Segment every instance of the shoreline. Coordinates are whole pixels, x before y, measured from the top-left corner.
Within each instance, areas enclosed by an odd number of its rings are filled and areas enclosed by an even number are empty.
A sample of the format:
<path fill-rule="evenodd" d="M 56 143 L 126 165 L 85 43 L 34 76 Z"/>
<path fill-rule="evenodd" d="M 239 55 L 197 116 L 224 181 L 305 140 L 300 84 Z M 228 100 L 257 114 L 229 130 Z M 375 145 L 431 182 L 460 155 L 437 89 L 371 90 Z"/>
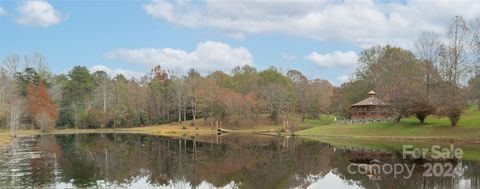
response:
<path fill-rule="evenodd" d="M 480 140 L 478 139 L 462 139 L 446 137 L 436 137 L 416 136 L 418 137 L 410 136 L 360 136 L 338 135 L 326 135 L 304 134 L 293 134 L 296 136 L 306 138 L 330 139 L 338 139 L 349 140 L 347 139 L 356 140 L 370 140 L 374 141 L 379 140 L 394 141 L 398 141 L 421 142 L 437 142 L 444 143 L 465 144 L 480 144 Z"/>
<path fill-rule="evenodd" d="M 330 139 L 354 140 L 358 139 L 363 140 L 376 140 L 399 141 L 430 142 L 450 143 L 461 144 L 480 144 L 480 140 L 477 138 L 457 138 L 446 136 L 369 136 L 365 136 L 359 135 L 355 136 L 349 135 L 339 135 L 317 134 L 287 133 L 280 132 L 280 129 L 275 130 L 271 129 L 244 129 L 240 130 L 230 130 L 221 133 L 242 134 L 256 134 L 272 136 L 293 136 L 305 138 Z M 165 128 L 160 126 L 147 126 L 149 127 L 128 128 L 106 129 L 57 129 L 41 133 L 39 129 L 29 130 L 19 130 L 17 133 L 17 137 L 46 134 L 84 134 L 107 133 L 136 134 L 144 134 L 158 136 L 190 136 L 210 134 L 218 134 L 216 130 L 201 128 L 203 129 L 173 129 L 170 127 Z M 12 137 L 9 130 L 0 130 L 0 148 L 10 144 L 14 137 Z"/>
<path fill-rule="evenodd" d="M 256 129 L 235 130 L 232 132 L 226 132 L 223 134 L 235 134 L 264 135 L 274 137 L 285 137 L 292 136 L 299 137 L 304 139 L 318 141 L 330 144 L 335 146 L 354 147 L 369 147 L 385 149 L 390 149 L 394 147 L 398 148 L 399 144 L 415 144 L 424 145 L 431 144 L 446 145 L 450 144 L 466 146 L 470 146 L 468 159 L 480 160 L 480 156 L 477 155 L 479 139 L 465 139 L 453 138 L 446 136 L 439 137 L 405 136 L 366 136 L 332 135 L 306 134 L 284 133 L 278 131 L 267 130 L 258 128 Z M 208 128 L 198 129 L 191 128 L 187 129 L 181 129 L 169 127 L 153 126 L 148 127 L 130 128 L 104 129 L 57 129 L 42 133 L 39 129 L 31 130 L 19 130 L 16 137 L 24 137 L 40 135 L 44 134 L 48 135 L 63 134 L 98 134 L 107 133 L 130 134 L 139 134 L 153 136 L 176 137 L 192 138 L 197 136 L 217 134 L 216 130 Z M 9 146 L 16 139 L 10 136 L 9 130 L 0 130 L 0 151 Z"/>
<path fill-rule="evenodd" d="M 155 136 L 180 137 L 190 136 L 205 135 L 216 134 L 219 132 L 211 128 L 187 127 L 181 127 L 174 125 L 158 125 L 156 126 L 152 126 L 129 128 L 116 128 L 114 129 L 110 128 L 106 129 L 102 128 L 94 129 L 77 129 L 73 128 L 63 129 L 55 129 L 44 132 L 42 132 L 38 129 L 32 129 L 34 130 L 27 129 L 17 130 L 17 137 L 22 137 L 35 135 L 50 134 L 85 134 L 108 133 L 131 134 L 143 134 Z M 272 128 L 277 126 L 261 126 L 258 128 L 247 129 L 237 130 L 228 130 L 228 132 L 221 132 L 224 133 L 253 134 L 257 134 L 269 132 L 273 133 L 277 133 L 281 130 L 279 129 L 276 130 Z M 0 149 L 4 148 L 10 144 L 14 138 L 11 135 L 10 130 L 4 129 L 0 131 Z"/>

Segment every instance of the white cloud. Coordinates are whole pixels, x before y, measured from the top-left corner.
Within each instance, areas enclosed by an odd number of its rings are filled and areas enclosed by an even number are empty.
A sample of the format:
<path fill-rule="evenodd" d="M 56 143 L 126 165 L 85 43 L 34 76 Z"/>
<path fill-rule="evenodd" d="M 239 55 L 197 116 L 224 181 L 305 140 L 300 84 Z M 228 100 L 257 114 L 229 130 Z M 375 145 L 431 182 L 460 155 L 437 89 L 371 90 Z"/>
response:
<path fill-rule="evenodd" d="M 114 77 L 119 74 L 120 74 L 124 75 L 127 79 L 136 78 L 134 79 L 139 79 L 147 74 L 143 73 L 144 72 L 136 72 L 131 70 L 121 69 L 111 69 L 106 66 L 102 65 L 95 65 L 89 69 L 91 73 L 98 71 L 103 71 L 109 75 L 110 77 Z"/>
<path fill-rule="evenodd" d="M 18 8 L 19 16 L 16 20 L 18 24 L 29 26 L 33 26 L 48 27 L 60 23 L 62 19 L 58 11 L 54 9 L 52 5 L 47 2 L 43 0 L 27 0 L 22 3 Z"/>
<path fill-rule="evenodd" d="M 252 0 L 232 1 L 210 0 L 203 2 L 154 0 L 142 6 L 145 12 L 155 18 L 164 20 L 182 26 L 194 28 L 202 27 L 215 29 L 220 32 L 236 38 L 242 38 L 248 34 L 256 34 L 277 32 L 289 35 L 305 37 L 321 41 L 330 41 L 351 42 L 363 47 L 375 44 L 393 43 L 402 46 L 409 46 L 419 33 L 423 31 L 429 31 L 444 32 L 445 26 L 452 16 L 461 15 L 469 19 L 477 16 L 480 11 L 480 0 L 440 0 L 436 1 L 416 0 L 408 0 L 407 2 L 367 0 L 363 1 L 350 0 L 342 1 L 319 1 L 313 0 L 291 1 L 272 1 Z"/>
<path fill-rule="evenodd" d="M 305 57 L 306 60 L 316 63 L 319 67 L 333 68 L 336 67 L 354 67 L 356 64 L 358 57 L 357 53 L 350 51 L 343 52 L 337 51 L 331 52 L 333 53 L 320 54 L 316 52 L 313 52 Z"/>
<path fill-rule="evenodd" d="M 178 49 L 165 48 L 161 49 L 150 48 L 134 49 L 118 49 L 105 53 L 104 57 L 108 59 L 119 59 L 130 63 L 143 65 L 150 67 L 160 65 L 164 68 L 176 71 L 185 72 L 192 68 L 202 72 L 208 72 L 217 70 L 228 71 L 236 66 L 249 65 L 253 65 L 253 55 L 244 47 L 233 48 L 227 44 L 219 42 L 208 41 L 203 43 L 199 43 L 194 51 L 188 52 Z"/>
<path fill-rule="evenodd" d="M 0 6 L 0 16 L 6 15 L 7 13 L 7 12 L 4 8 Z"/>

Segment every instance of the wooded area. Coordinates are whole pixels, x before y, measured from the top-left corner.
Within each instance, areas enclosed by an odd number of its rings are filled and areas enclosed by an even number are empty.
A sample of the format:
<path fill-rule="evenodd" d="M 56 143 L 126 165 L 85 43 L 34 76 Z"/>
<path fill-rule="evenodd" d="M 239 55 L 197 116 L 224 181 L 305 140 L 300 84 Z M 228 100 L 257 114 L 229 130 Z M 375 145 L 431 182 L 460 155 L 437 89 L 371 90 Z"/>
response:
<path fill-rule="evenodd" d="M 56 121 L 56 126 L 62 128 L 94 128 L 148 125 L 175 122 L 191 121 L 191 125 L 202 121 L 207 125 L 214 125 L 224 123 L 243 125 L 239 123 L 255 124 L 258 119 L 268 117 L 275 124 L 289 116 L 315 117 L 328 112 L 330 98 L 333 92 L 333 87 L 328 81 L 320 80 L 314 80 L 310 81 L 298 71 L 294 70 L 289 71 L 286 75 L 282 75 L 275 67 L 259 72 L 251 66 L 237 67 L 229 74 L 218 71 L 204 77 L 193 69 L 185 75 L 179 75 L 169 70 L 165 70 L 158 66 L 153 69 L 150 75 L 137 80 L 129 79 L 120 74 L 111 79 L 103 70 L 92 73 L 85 67 L 80 66 L 74 67 L 68 74 L 52 75 L 45 67 L 45 60 L 40 54 L 25 57 L 24 64 L 31 65 L 22 71 L 16 71 L 21 63 L 19 55 L 12 55 L 5 60 L 2 75 L 5 84 L 2 97 L 2 125 L 7 126 L 6 120 L 14 120 L 16 129 L 21 121 L 35 127 L 41 127 L 45 121 Z M 49 93 L 44 92 L 48 87 Z"/>
<path fill-rule="evenodd" d="M 422 122 L 427 116 L 434 114 L 450 118 L 452 126 L 456 125 L 461 116 L 462 110 L 465 106 L 480 102 L 480 68 L 478 64 L 480 57 L 480 17 L 472 21 L 466 21 L 461 17 L 453 17 L 444 36 L 429 31 L 420 35 L 413 51 L 388 45 L 376 46 L 362 51 L 358 59 L 359 67 L 350 81 L 343 84 L 339 87 L 332 86 L 328 81 L 319 79 L 309 79 L 298 70 L 290 70 L 285 73 L 274 67 L 260 71 L 250 66 L 236 67 L 229 73 L 217 71 L 205 76 L 193 69 L 184 74 L 163 69 L 160 64 L 151 70 L 151 74 L 139 79 L 127 78 L 121 74 L 111 77 L 102 71 L 91 73 L 86 67 L 76 66 L 66 74 L 55 75 L 49 71 L 45 57 L 39 54 L 34 54 L 29 56 L 11 55 L 4 60 L 0 72 L 0 127 L 9 127 L 15 130 L 20 127 L 40 128 L 46 130 L 54 127 L 63 128 L 106 128 L 127 127 L 189 121 L 191 125 L 200 124 L 212 126 L 229 125 L 239 126 L 260 124 L 268 118 L 271 124 L 280 124 L 292 119 L 302 121 L 306 118 L 318 118 L 323 114 L 333 114 L 341 118 L 350 118 L 350 105 L 364 98 L 368 91 L 374 89 L 380 98 L 388 103 L 392 122 L 414 115 Z"/>

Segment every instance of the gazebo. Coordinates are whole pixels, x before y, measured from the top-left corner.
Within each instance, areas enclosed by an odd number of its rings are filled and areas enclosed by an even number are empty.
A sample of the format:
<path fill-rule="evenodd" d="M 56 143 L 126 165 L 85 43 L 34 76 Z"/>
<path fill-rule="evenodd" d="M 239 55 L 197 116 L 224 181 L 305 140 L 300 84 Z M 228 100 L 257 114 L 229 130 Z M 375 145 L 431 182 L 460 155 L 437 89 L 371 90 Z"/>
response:
<path fill-rule="evenodd" d="M 388 117 L 386 109 L 387 105 L 385 102 L 380 99 L 376 97 L 376 93 L 373 90 L 368 93 L 368 98 L 365 99 L 359 102 L 352 105 L 351 106 L 351 119 L 354 120 L 365 119 L 378 120 L 382 120 L 387 118 Z"/>

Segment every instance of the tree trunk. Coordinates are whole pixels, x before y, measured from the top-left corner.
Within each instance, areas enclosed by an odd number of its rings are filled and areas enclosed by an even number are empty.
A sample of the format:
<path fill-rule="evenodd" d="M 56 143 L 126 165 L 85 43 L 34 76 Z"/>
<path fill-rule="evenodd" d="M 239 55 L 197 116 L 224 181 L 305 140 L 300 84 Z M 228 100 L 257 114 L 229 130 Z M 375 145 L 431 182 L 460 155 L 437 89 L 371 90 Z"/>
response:
<path fill-rule="evenodd" d="M 398 123 L 399 123 L 402 117 L 398 115 L 398 116 L 395 117 L 395 122 Z"/>
<path fill-rule="evenodd" d="M 477 100 L 477 107 L 479 111 L 480 109 L 480 97 L 478 97 Z"/>
<path fill-rule="evenodd" d="M 193 105 L 193 106 L 192 110 L 193 108 L 193 114 L 192 112 L 193 116 L 193 121 L 196 121 L 197 107 L 196 102 L 195 104 L 195 99 Z"/>
<path fill-rule="evenodd" d="M 450 118 L 451 124 L 452 127 L 456 127 L 459 120 L 460 119 L 454 118 Z"/>
<path fill-rule="evenodd" d="M 181 113 L 182 115 L 181 111 L 181 107 L 179 107 L 178 110 L 178 121 L 180 124 L 182 120 L 181 119 Z"/>
<path fill-rule="evenodd" d="M 12 108 L 12 109 L 10 113 L 10 120 L 11 134 L 15 139 L 17 135 L 18 118 L 19 116 L 17 114 L 16 108 Z"/>
<path fill-rule="evenodd" d="M 187 120 L 186 115 L 187 110 L 187 106 L 185 104 L 183 110 L 184 110 L 183 113 L 183 119 L 186 123 Z"/>
<path fill-rule="evenodd" d="M 78 126 L 77 119 L 77 114 L 76 105 L 74 108 L 74 128 L 77 129 L 77 124 Z"/>
<path fill-rule="evenodd" d="M 104 79 L 103 86 L 103 121 L 101 125 L 102 129 L 103 128 L 105 127 L 106 117 L 106 85 L 105 87 L 106 83 Z"/>

